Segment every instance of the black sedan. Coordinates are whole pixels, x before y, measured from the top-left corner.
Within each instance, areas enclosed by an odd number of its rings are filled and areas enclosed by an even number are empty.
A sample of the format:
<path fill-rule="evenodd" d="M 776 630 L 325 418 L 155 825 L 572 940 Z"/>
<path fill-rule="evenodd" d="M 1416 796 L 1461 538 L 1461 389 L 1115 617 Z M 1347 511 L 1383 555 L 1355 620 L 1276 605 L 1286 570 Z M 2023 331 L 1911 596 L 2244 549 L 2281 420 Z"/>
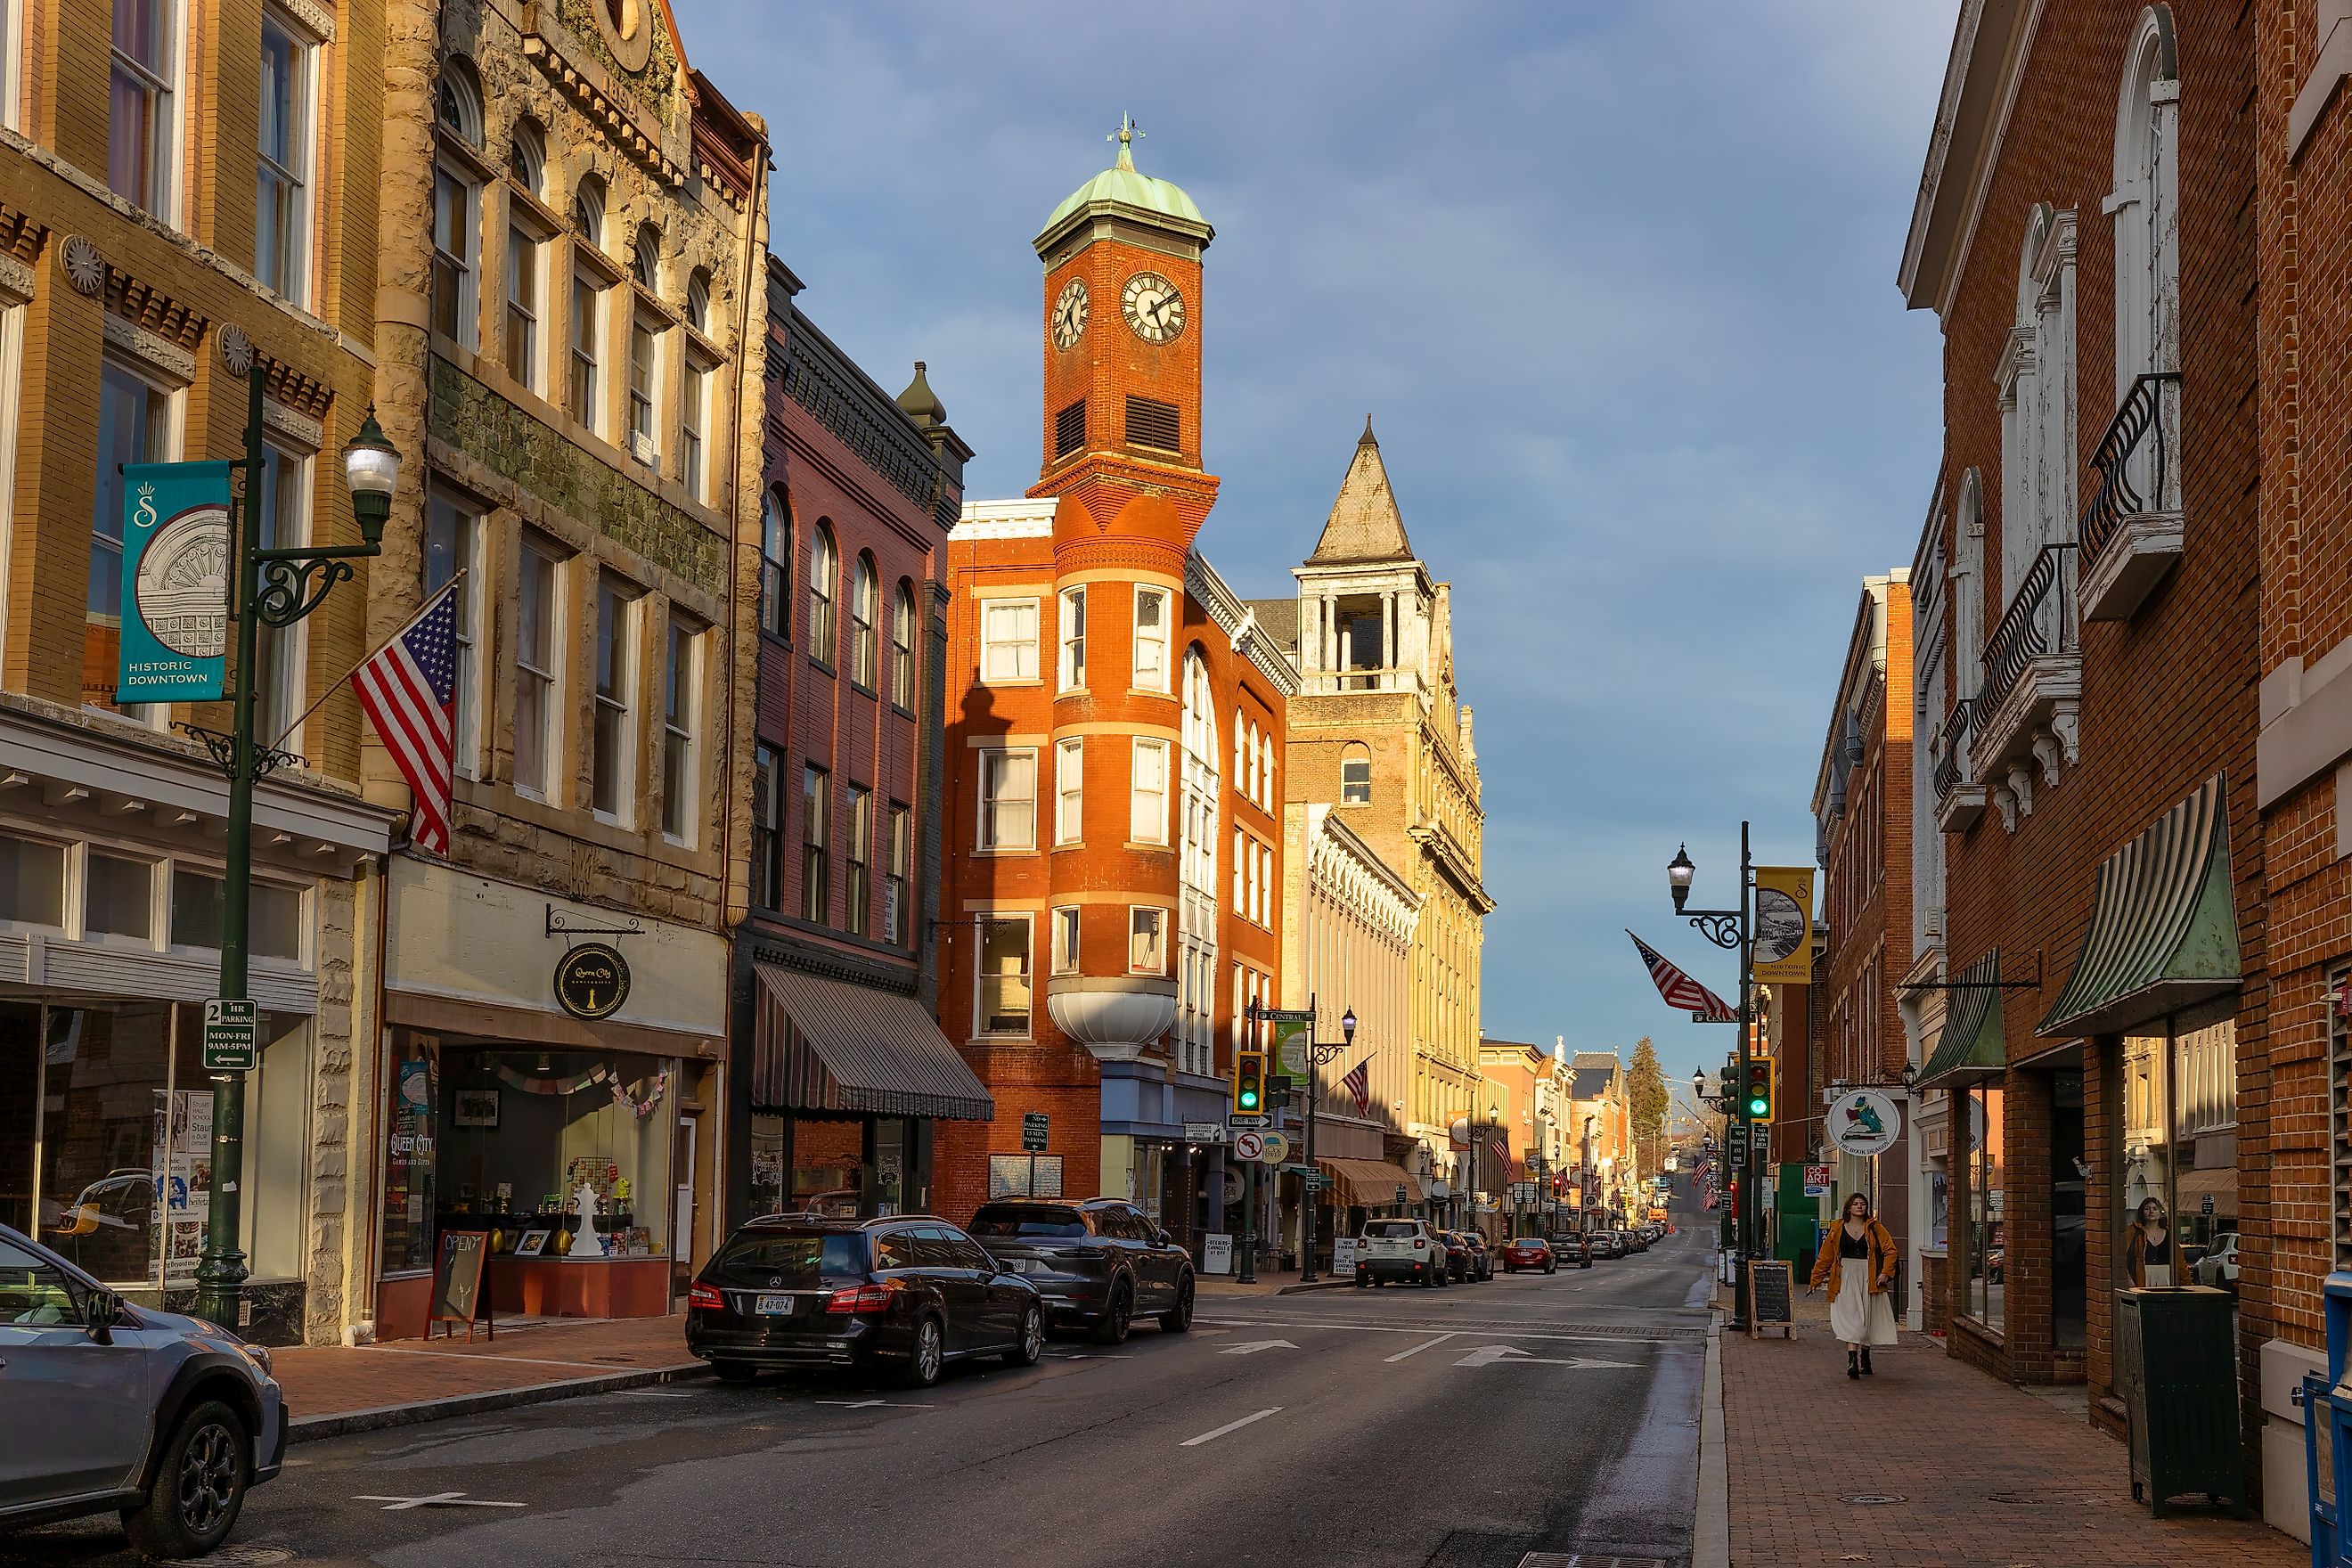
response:
<path fill-rule="evenodd" d="M 954 1225 L 927 1215 L 841 1221 L 794 1214 L 755 1218 L 735 1232 L 705 1266 L 689 1289 L 687 1347 L 725 1382 L 748 1382 L 761 1370 L 792 1367 L 888 1367 L 909 1387 L 929 1386 L 949 1360 L 995 1353 L 1015 1367 L 1034 1364 L 1042 1354 L 1046 1310 L 1034 1287 L 1007 1269 Z"/>
<path fill-rule="evenodd" d="M 1041 1293 L 1053 1323 L 1087 1326 L 1101 1343 L 1121 1343 L 1138 1316 L 1156 1316 L 1164 1331 L 1181 1333 L 1192 1325 L 1195 1285 L 1192 1257 L 1137 1207 L 1124 1201 L 1099 1197 L 1082 1201 L 1024 1200 L 990 1203 L 978 1209 L 969 1229 L 1009 1269 L 1016 1271 Z"/>

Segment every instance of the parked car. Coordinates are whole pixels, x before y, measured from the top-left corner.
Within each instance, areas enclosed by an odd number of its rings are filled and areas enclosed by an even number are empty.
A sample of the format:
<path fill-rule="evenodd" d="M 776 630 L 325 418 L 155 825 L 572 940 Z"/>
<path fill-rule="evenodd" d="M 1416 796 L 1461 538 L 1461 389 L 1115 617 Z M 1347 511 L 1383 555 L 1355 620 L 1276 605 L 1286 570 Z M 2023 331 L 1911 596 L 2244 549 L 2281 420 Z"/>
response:
<path fill-rule="evenodd" d="M 1605 1229 L 1588 1233 L 1588 1242 L 1593 1258 L 1604 1260 L 1612 1260 L 1624 1256 L 1624 1250 L 1616 1233 Z"/>
<path fill-rule="evenodd" d="M 0 1530 L 106 1512 L 119 1513 L 134 1546 L 152 1559 L 184 1559 L 210 1552 L 234 1528 L 250 1487 L 279 1473 L 287 1437 L 287 1414 L 267 1351 L 203 1320 L 131 1305 L 51 1249 L 0 1225 L 0 1430 L 17 1435 L 0 1446 Z"/>
<path fill-rule="evenodd" d="M 1506 1272 L 1516 1273 L 1524 1268 L 1538 1270 L 1546 1274 L 1557 1273 L 1558 1259 L 1549 1243 L 1542 1237 L 1528 1236 L 1513 1239 L 1501 1249 L 1501 1259 Z"/>
<path fill-rule="evenodd" d="M 1463 1277 L 1468 1280 L 1492 1280 L 1496 1271 L 1495 1253 L 1483 1234 L 1475 1230 L 1465 1230 L 1458 1234 L 1469 1251 L 1470 1258 Z"/>
<path fill-rule="evenodd" d="M 1548 1239 L 1559 1262 L 1585 1269 L 1592 1267 L 1592 1255 L 1585 1237 L 1574 1232 L 1555 1233 Z"/>
<path fill-rule="evenodd" d="M 762 1370 L 796 1367 L 889 1368 L 909 1387 L 929 1387 L 950 1360 L 995 1353 L 1016 1367 L 1035 1363 L 1043 1351 L 1045 1303 L 1032 1282 L 1001 1265 L 964 1231 L 943 1219 L 921 1215 L 844 1221 L 800 1214 L 755 1217 L 733 1233 L 714 1254 L 690 1286 L 686 1336 L 689 1352 L 708 1362 L 722 1382 L 748 1383 Z"/>
<path fill-rule="evenodd" d="M 2237 1233 L 2224 1233 L 2217 1237 L 2211 1248 L 2192 1266 L 2194 1278 L 2197 1284 L 2236 1291 L 2239 1280 L 2239 1237 Z"/>
<path fill-rule="evenodd" d="M 1051 1324 L 1087 1327 L 1101 1343 L 1121 1343 L 1137 1318 L 1156 1317 L 1164 1331 L 1181 1333 L 1192 1325 L 1196 1280 L 1190 1254 L 1138 1208 L 1126 1201 L 1098 1197 L 1082 1201 L 1012 1200 L 984 1205 L 975 1213 L 971 1232 L 992 1254 L 1034 1286 L 1045 1300 Z"/>
<path fill-rule="evenodd" d="M 1648 1241 L 1639 1233 L 1628 1227 L 1616 1232 L 1627 1253 L 1644 1252 L 1648 1247 Z"/>
<path fill-rule="evenodd" d="M 1448 1281 L 1445 1245 L 1437 1232 L 1422 1219 L 1378 1219 L 1366 1222 L 1357 1254 L 1356 1284 L 1360 1288 L 1402 1280 L 1428 1287 L 1444 1287 Z"/>

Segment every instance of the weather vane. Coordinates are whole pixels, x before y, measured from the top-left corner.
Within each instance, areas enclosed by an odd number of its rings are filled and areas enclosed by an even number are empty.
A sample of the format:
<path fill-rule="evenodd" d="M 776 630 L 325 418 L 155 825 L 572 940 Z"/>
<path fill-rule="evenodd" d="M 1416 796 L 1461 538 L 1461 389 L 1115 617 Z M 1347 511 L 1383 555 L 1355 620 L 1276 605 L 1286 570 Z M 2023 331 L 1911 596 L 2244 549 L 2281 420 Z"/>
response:
<path fill-rule="evenodd" d="M 1115 141 L 1119 143 L 1118 166 L 1132 170 L 1131 143 L 1134 139 L 1142 137 L 1145 133 L 1137 127 L 1130 113 L 1123 113 L 1120 126 L 1116 132 L 1106 137 L 1106 141 Z"/>

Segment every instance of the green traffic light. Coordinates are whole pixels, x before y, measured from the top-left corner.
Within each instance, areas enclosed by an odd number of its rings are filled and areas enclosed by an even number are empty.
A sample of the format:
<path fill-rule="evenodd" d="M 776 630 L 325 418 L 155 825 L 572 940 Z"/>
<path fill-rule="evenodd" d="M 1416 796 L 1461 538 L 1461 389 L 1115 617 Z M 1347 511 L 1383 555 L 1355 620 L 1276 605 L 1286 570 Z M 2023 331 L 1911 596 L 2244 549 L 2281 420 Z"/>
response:
<path fill-rule="evenodd" d="M 1258 1095 L 1255 1090 L 1244 1089 L 1242 1093 L 1241 1100 L 1244 1108 L 1254 1110 L 1258 1103 Z"/>

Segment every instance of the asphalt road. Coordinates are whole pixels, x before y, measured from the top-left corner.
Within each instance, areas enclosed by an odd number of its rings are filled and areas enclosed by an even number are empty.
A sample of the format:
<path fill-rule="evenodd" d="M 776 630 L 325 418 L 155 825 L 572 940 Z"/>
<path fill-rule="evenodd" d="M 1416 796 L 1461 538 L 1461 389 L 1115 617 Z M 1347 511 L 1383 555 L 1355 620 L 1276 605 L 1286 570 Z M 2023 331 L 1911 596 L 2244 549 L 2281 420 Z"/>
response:
<path fill-rule="evenodd" d="M 1097 1565 L 1514 1568 L 1532 1551 L 1660 1560 L 1680 1568 L 1690 1552 L 1706 1316 L 1706 1238 L 1686 1232 L 1639 1256 L 1549 1276 L 1525 1275 L 1439 1291 L 1400 1287 L 1209 1301 L 1187 1335 L 1142 1329 L 1117 1351 L 1057 1340 L 1037 1368 L 959 1367 L 920 1395 L 825 1378 L 728 1387 L 703 1381 L 299 1445 L 282 1476 L 255 1493 L 218 1568 L 261 1562 L 421 1568 L 704 1563 L 830 1568 L 906 1563 L 1066 1568 Z M 110 1519 L 0 1539 L 0 1562 L 106 1566 L 136 1562 Z"/>

